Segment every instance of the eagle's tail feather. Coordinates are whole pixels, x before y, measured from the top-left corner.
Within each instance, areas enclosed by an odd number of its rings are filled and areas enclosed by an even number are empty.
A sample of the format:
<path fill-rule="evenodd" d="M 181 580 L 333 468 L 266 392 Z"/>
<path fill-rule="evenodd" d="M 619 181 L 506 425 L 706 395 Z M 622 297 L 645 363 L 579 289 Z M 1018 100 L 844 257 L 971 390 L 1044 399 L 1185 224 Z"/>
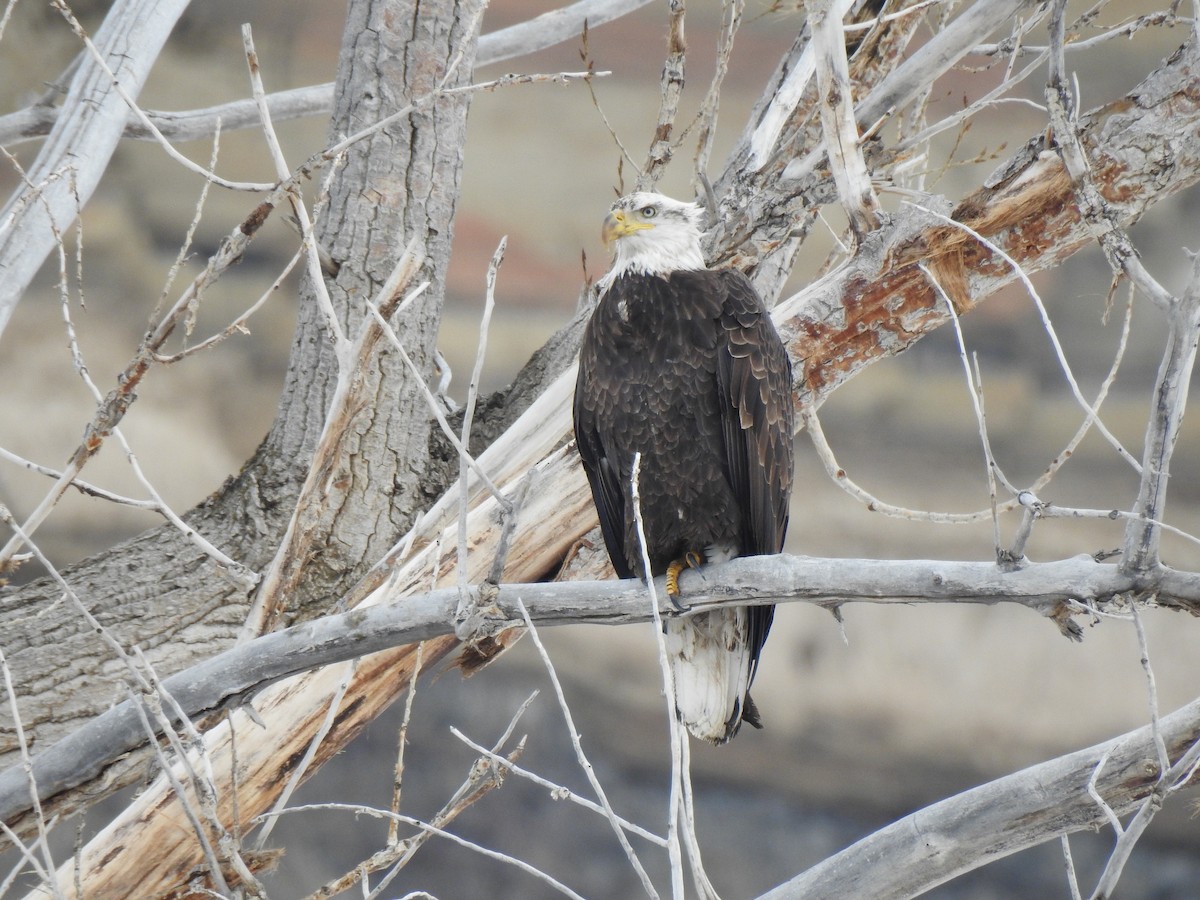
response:
<path fill-rule="evenodd" d="M 748 694 L 751 671 L 751 653 L 748 637 L 748 613 L 746 608 L 716 610 L 683 619 L 669 620 L 665 623 L 667 650 L 675 682 L 676 706 L 681 719 L 693 735 L 715 744 L 725 743 L 734 736 L 743 720 L 756 727 L 762 727 L 758 712 Z"/>

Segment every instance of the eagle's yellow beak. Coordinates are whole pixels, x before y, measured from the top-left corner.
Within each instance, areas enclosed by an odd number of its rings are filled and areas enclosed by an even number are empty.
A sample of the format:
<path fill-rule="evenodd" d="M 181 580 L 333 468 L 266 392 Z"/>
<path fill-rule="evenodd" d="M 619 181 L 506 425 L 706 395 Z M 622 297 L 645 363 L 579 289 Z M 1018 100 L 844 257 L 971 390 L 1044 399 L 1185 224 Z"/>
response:
<path fill-rule="evenodd" d="M 601 237 L 606 247 L 610 246 L 615 240 L 638 231 L 654 228 L 653 224 L 638 221 L 632 218 L 624 210 L 615 210 L 607 215 L 603 223 Z"/>

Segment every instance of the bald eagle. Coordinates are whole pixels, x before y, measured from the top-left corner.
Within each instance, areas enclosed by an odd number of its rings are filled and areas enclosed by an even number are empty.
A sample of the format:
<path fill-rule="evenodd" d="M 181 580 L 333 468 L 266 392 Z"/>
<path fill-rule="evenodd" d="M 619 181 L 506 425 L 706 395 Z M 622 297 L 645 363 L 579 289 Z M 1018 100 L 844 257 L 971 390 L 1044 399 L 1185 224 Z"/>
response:
<path fill-rule="evenodd" d="M 615 201 L 602 227 L 605 244 L 615 244 L 615 261 L 598 284 L 599 301 L 583 334 L 574 406 L 575 435 L 611 562 L 619 577 L 645 577 L 632 500 L 631 473 L 635 453 L 640 453 L 639 497 L 652 576 L 666 575 L 668 594 L 677 599 L 679 574 L 687 567 L 743 556 L 779 553 L 784 542 L 793 472 L 793 412 L 790 359 L 750 281 L 737 270 L 707 270 L 700 248 L 702 209 L 658 194 L 638 191 Z M 667 620 L 666 639 L 674 674 L 677 714 L 695 736 L 719 745 L 731 739 L 743 722 L 762 727 L 748 692 L 773 616 L 773 607 L 740 607 Z"/>

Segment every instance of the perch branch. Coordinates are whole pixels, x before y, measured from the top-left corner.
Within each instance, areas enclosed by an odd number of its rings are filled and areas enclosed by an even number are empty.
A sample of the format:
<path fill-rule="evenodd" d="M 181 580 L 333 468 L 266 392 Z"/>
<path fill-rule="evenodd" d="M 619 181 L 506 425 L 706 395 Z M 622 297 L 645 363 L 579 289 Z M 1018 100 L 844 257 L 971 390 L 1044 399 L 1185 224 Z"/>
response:
<path fill-rule="evenodd" d="M 1130 576 L 1114 564 L 1097 563 L 1090 555 L 1004 570 L 991 563 L 828 559 L 780 556 L 741 559 L 684 573 L 680 582 L 692 614 L 720 606 L 809 602 L 823 605 L 856 602 L 903 604 L 960 602 L 981 603 L 1014 602 L 1048 615 L 1073 599 L 1092 607 L 1139 590 L 1154 590 L 1157 605 L 1200 613 L 1200 575 L 1160 567 L 1148 575 Z M 379 603 L 277 631 L 238 646 L 164 680 L 163 687 L 186 714 L 194 718 L 244 703 L 269 685 L 299 673 L 395 647 L 453 633 L 460 590 L 452 587 L 405 597 L 404 603 Z M 641 580 L 500 585 L 488 598 L 488 625 L 496 633 L 525 623 L 521 602 L 538 626 L 573 623 L 618 624 L 650 621 L 652 615 Z M 42 803 L 100 774 L 111 763 L 147 740 L 130 704 L 121 703 L 34 757 L 33 770 Z M 0 773 L 0 820 L 11 822 L 30 810 L 29 778 L 19 767 Z M 660 615 L 678 614 L 669 601 L 660 600 Z M 387 586 L 377 592 L 381 601 L 389 595 Z M 662 583 L 656 584 L 659 598 L 666 598 Z"/>

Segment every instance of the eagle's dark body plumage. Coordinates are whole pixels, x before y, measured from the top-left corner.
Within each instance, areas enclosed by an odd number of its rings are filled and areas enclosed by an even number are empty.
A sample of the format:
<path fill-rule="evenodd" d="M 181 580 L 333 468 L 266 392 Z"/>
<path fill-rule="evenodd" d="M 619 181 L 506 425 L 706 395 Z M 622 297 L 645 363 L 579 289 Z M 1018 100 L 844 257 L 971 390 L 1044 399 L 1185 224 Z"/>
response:
<path fill-rule="evenodd" d="M 640 452 L 639 496 L 652 575 L 663 575 L 671 564 L 694 554 L 707 561 L 780 552 L 784 539 L 792 477 L 793 410 L 789 359 L 766 311 L 749 281 L 739 271 L 696 268 L 645 272 L 621 262 L 620 254 L 583 336 L 574 409 L 577 445 L 590 483 L 609 555 L 619 577 L 644 575 L 632 501 L 631 472 L 634 454 Z M 729 739 L 743 720 L 759 724 L 747 691 L 773 616 L 772 606 L 716 611 L 670 622 L 680 714 L 693 732 L 717 744 Z M 666 217 L 674 208 L 696 209 L 650 193 L 624 198 L 631 216 L 661 204 L 654 216 Z M 699 253 L 697 219 L 687 212 L 686 220 Z"/>

